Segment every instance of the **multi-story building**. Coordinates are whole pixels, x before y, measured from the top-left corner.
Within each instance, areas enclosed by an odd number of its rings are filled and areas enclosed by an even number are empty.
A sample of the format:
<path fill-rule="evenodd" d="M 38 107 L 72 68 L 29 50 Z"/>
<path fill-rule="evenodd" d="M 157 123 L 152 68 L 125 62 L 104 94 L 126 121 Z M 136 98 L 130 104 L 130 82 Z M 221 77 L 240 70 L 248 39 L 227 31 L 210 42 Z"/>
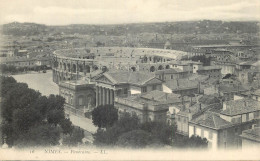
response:
<path fill-rule="evenodd" d="M 69 81 L 59 82 L 59 94 L 63 97 L 65 98 L 65 105 L 64 105 L 66 110 L 71 112 L 75 114 L 84 116 L 84 113 L 89 113 L 94 109 L 96 101 L 95 103 L 95 82 L 91 82 L 88 80 L 73 80 Z"/>
<path fill-rule="evenodd" d="M 178 133 L 184 135 L 188 136 L 189 134 L 189 123 L 188 123 L 192 118 L 196 117 L 206 111 L 213 108 L 219 108 L 221 105 L 216 97 L 205 95 L 198 100 L 197 99 L 197 103 L 193 104 L 192 104 L 189 106 L 183 106 L 183 108 L 177 113 L 176 114 L 176 119 Z"/>
<path fill-rule="evenodd" d="M 192 119 L 189 123 L 189 136 L 196 135 L 207 139 L 209 143 L 209 147 L 214 149 L 221 148 L 240 148 L 242 144 L 241 137 L 242 131 L 246 130 L 251 129 L 252 125 L 259 123 L 260 110 L 260 106 L 259 102 L 251 99 L 241 99 L 237 100 L 228 101 L 223 103 L 223 109 L 218 112 L 207 111 L 200 115 Z"/>
<path fill-rule="evenodd" d="M 95 80 L 96 82 L 96 105 L 114 104 L 114 101 L 115 97 L 128 97 L 132 95 L 140 94 L 149 92 L 155 90 L 162 90 L 162 80 L 161 80 L 157 78 L 153 75 L 149 73 L 141 72 L 133 72 L 120 71 L 116 72 L 107 72 L 102 75 Z"/>
<path fill-rule="evenodd" d="M 246 130 L 244 130 L 240 136 L 241 136 L 242 140 L 242 149 L 255 148 L 259 148 L 260 146 L 260 127 L 254 127 L 253 125 L 252 129 Z"/>
<path fill-rule="evenodd" d="M 126 112 L 137 115 L 141 122 L 148 122 L 153 121 L 166 122 L 167 118 L 167 113 L 170 107 L 183 103 L 179 95 L 173 94 L 164 93 L 164 92 L 158 90 L 154 90 L 149 92 L 134 96 L 124 98 L 116 97 L 115 100 L 114 105 L 119 111 L 119 117 L 122 113 Z"/>
<path fill-rule="evenodd" d="M 170 69 L 160 70 L 156 71 L 155 73 L 156 77 L 166 82 L 171 81 L 174 79 L 177 80 L 175 79 L 180 79 L 187 78 L 189 75 L 188 71 L 184 71 L 180 69 L 176 68 L 175 69 L 171 68 Z"/>
<path fill-rule="evenodd" d="M 217 66 L 204 66 L 200 68 L 197 70 L 197 73 L 200 75 L 207 75 L 207 76 L 219 79 L 221 78 L 221 68 Z"/>

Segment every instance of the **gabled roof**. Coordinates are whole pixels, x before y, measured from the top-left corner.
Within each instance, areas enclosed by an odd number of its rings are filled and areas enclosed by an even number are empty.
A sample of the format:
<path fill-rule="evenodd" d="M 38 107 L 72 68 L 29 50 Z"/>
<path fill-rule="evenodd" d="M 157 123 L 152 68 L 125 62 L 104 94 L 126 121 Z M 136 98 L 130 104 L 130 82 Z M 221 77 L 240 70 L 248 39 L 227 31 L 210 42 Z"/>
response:
<path fill-rule="evenodd" d="M 135 98 L 135 101 L 143 102 L 152 104 L 153 105 L 167 105 L 171 104 L 178 103 L 182 102 L 180 95 L 171 93 L 166 93 L 162 91 L 156 90 L 146 93 L 143 94 Z M 191 100 L 187 97 L 184 97 L 184 101 L 189 101 Z"/>
<path fill-rule="evenodd" d="M 195 118 L 190 121 L 191 122 L 195 124 L 211 128 L 215 129 L 219 129 L 224 128 L 227 126 L 232 124 L 232 123 L 227 121 L 223 119 L 217 114 L 209 112 L 204 112 L 204 113 Z"/>
<path fill-rule="evenodd" d="M 162 82 L 161 80 L 155 77 L 156 76 L 150 73 L 140 72 L 130 72 L 122 71 L 118 71 L 116 72 L 107 72 L 103 74 L 103 78 L 101 77 L 96 79 L 97 82 L 101 81 L 101 79 L 106 79 L 110 82 L 115 85 L 116 84 L 132 84 L 136 85 L 153 84 L 161 84 Z"/>
<path fill-rule="evenodd" d="M 227 109 L 221 112 L 221 114 L 230 116 L 234 116 L 239 115 L 256 111 L 260 111 L 260 102 L 257 101 L 252 99 L 248 99 L 244 98 L 244 99 L 235 100 L 227 101 L 226 103 L 226 107 Z"/>
<path fill-rule="evenodd" d="M 177 90 L 190 89 L 197 88 L 198 84 L 198 81 L 192 80 L 183 79 L 179 79 L 177 80 L 167 81 L 166 84 L 167 87 L 173 90 Z"/>

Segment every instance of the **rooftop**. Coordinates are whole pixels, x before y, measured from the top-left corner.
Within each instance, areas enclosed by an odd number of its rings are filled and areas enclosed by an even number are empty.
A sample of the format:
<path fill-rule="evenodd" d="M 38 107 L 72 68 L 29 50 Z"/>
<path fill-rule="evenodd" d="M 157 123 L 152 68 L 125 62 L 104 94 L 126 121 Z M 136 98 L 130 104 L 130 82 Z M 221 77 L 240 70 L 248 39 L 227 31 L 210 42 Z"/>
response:
<path fill-rule="evenodd" d="M 239 115 L 256 111 L 260 111 L 260 102 L 257 101 L 252 99 L 248 99 L 244 98 L 245 99 L 233 100 L 225 102 L 226 106 L 226 110 L 222 111 L 221 114 L 231 116 Z"/>
<path fill-rule="evenodd" d="M 248 91 L 248 89 L 241 85 L 239 86 L 234 84 L 232 85 L 227 84 L 223 85 L 223 84 L 219 86 L 219 90 L 224 93 L 237 92 L 241 92 Z"/>
<path fill-rule="evenodd" d="M 242 134 L 243 135 L 239 135 L 243 138 L 244 138 L 255 141 L 260 142 L 260 127 L 255 127 L 255 128 L 243 131 Z"/>
<path fill-rule="evenodd" d="M 232 124 L 232 123 L 229 122 L 223 119 L 217 114 L 209 112 L 204 112 L 204 113 L 195 118 L 191 120 L 191 122 L 196 124 L 199 125 L 204 126 L 215 129 L 220 129 Z"/>
<path fill-rule="evenodd" d="M 257 90 L 253 92 L 253 96 L 254 95 L 260 96 L 260 89 L 257 89 Z"/>
<path fill-rule="evenodd" d="M 204 66 L 200 69 L 197 70 L 199 71 L 212 70 L 221 70 L 221 67 L 215 66 Z"/>
<path fill-rule="evenodd" d="M 203 103 L 204 104 L 209 104 L 207 105 L 215 103 L 220 103 L 220 100 L 216 97 L 212 95 L 203 95 L 200 99 L 199 97 L 199 102 Z"/>
<path fill-rule="evenodd" d="M 247 62 L 242 62 L 238 64 L 241 65 L 246 65 L 250 66 L 258 63 L 255 61 L 245 61 Z"/>
<path fill-rule="evenodd" d="M 167 87 L 173 90 L 189 89 L 196 88 L 197 88 L 198 84 L 198 81 L 194 80 L 182 79 L 176 79 L 178 80 L 167 81 L 166 84 Z"/>
<path fill-rule="evenodd" d="M 172 69 L 174 68 L 169 68 L 171 69 L 159 70 L 154 73 L 157 74 L 164 74 L 162 73 L 167 74 L 173 74 L 187 72 L 189 71 L 184 71 L 180 69 L 176 68 Z"/>
<path fill-rule="evenodd" d="M 155 75 L 145 72 L 131 72 L 119 71 L 117 72 L 110 72 L 104 73 L 104 76 L 108 78 L 113 84 L 125 84 L 123 83 L 129 84 L 133 84 L 140 85 L 152 83 L 155 84 L 162 83 L 162 81 L 155 77 Z"/>

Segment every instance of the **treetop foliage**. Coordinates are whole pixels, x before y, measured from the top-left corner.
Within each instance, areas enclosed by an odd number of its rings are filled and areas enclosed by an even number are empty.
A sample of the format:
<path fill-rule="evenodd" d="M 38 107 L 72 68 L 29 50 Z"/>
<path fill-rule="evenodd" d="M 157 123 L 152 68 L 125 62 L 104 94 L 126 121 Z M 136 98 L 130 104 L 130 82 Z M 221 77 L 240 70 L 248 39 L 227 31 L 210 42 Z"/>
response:
<path fill-rule="evenodd" d="M 65 100 L 63 97 L 57 95 L 43 96 L 39 92 L 29 88 L 27 84 L 23 83 L 17 83 L 15 79 L 11 77 L 0 77 L 1 86 L 3 90 L 1 92 L 2 100 L 1 109 L 2 107 L 1 113 L 3 120 L 1 125 L 1 129 L 6 142 L 10 146 L 47 146 L 58 145 L 60 139 L 61 133 L 71 136 L 73 131 L 73 127 L 71 121 L 65 118 L 64 106 Z"/>

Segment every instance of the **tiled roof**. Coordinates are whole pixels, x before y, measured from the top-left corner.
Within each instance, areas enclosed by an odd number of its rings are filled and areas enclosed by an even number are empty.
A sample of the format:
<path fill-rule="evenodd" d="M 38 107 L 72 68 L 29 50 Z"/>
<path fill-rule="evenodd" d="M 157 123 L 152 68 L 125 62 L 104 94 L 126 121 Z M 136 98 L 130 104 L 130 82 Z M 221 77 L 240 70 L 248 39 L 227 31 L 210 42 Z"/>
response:
<path fill-rule="evenodd" d="M 200 102 L 204 104 L 208 104 L 219 103 L 220 102 L 218 98 L 212 95 L 204 95 L 199 99 L 199 103 Z"/>
<path fill-rule="evenodd" d="M 243 138 L 245 138 L 259 142 L 260 142 L 260 127 L 256 127 L 256 128 L 243 131 L 242 134 L 243 135 L 239 135 Z"/>
<path fill-rule="evenodd" d="M 225 84 L 227 85 L 221 85 L 219 86 L 219 90 L 224 93 L 236 92 L 241 91 L 239 92 L 243 91 L 247 91 L 248 89 L 247 90 L 244 86 L 240 85 L 240 86 L 235 85 L 231 85 Z"/>
<path fill-rule="evenodd" d="M 186 109 L 185 111 L 193 114 L 197 114 L 197 113 L 201 112 L 214 108 L 221 106 L 219 105 L 221 104 L 217 103 L 209 105 L 198 103 L 195 104 L 187 108 Z"/>
<path fill-rule="evenodd" d="M 247 113 L 256 111 L 260 111 L 260 102 L 257 101 L 252 99 L 248 99 L 244 98 L 244 99 L 235 100 L 227 101 L 226 104 L 227 109 L 221 112 L 221 114 L 232 116 L 239 115 Z"/>
<path fill-rule="evenodd" d="M 172 69 L 174 68 L 169 68 L 171 69 L 159 70 L 154 73 L 157 74 L 164 74 L 162 73 L 167 74 L 173 74 L 187 72 L 189 71 L 184 71 L 180 69 L 176 68 Z"/>
<path fill-rule="evenodd" d="M 167 81 L 166 84 L 166 86 L 173 90 L 189 89 L 196 88 L 197 88 L 198 84 L 198 81 L 183 79 L 179 79 L 177 80 Z"/>
<path fill-rule="evenodd" d="M 154 105 L 165 105 L 177 103 L 181 103 L 182 101 L 181 96 L 176 94 L 170 93 L 166 93 L 162 91 L 155 90 L 141 95 L 129 97 L 126 99 L 130 99 L 138 102 L 151 104 Z M 183 98 L 185 102 L 190 101 L 190 98 L 186 97 Z"/>
<path fill-rule="evenodd" d="M 259 89 L 255 91 L 254 90 L 253 95 L 255 95 L 260 96 L 260 89 Z"/>
<path fill-rule="evenodd" d="M 156 78 L 153 74 L 145 72 L 131 72 L 119 71 L 117 72 L 110 72 L 104 73 L 104 77 L 105 76 L 109 79 L 115 84 L 128 83 L 133 84 L 142 85 L 149 81 L 153 79 L 153 78 L 158 80 L 158 82 L 162 82 L 162 81 Z"/>
<path fill-rule="evenodd" d="M 215 129 L 220 129 L 226 127 L 228 125 L 229 125 L 233 124 L 223 119 L 217 114 L 209 112 L 204 112 L 204 113 L 197 117 L 191 120 L 192 123 L 196 123 L 195 124 L 204 126 Z"/>
<path fill-rule="evenodd" d="M 179 97 L 180 97 L 180 95 L 172 93 L 166 93 L 162 91 L 157 90 L 153 90 L 155 91 L 152 91 L 148 93 L 143 94 L 141 97 L 148 99 L 161 100 L 163 100 L 167 98 L 168 99 Z"/>
<path fill-rule="evenodd" d="M 221 68 L 222 67 L 214 66 L 204 66 L 200 69 L 198 69 L 198 71 L 211 70 L 220 70 Z"/>
<path fill-rule="evenodd" d="M 203 75 L 193 74 L 187 78 L 189 80 L 193 80 L 203 82 L 210 79 L 209 76 Z"/>
<path fill-rule="evenodd" d="M 250 65 L 250 66 L 256 63 L 256 61 L 245 61 L 247 62 L 242 62 L 238 64 L 240 65 Z"/>

